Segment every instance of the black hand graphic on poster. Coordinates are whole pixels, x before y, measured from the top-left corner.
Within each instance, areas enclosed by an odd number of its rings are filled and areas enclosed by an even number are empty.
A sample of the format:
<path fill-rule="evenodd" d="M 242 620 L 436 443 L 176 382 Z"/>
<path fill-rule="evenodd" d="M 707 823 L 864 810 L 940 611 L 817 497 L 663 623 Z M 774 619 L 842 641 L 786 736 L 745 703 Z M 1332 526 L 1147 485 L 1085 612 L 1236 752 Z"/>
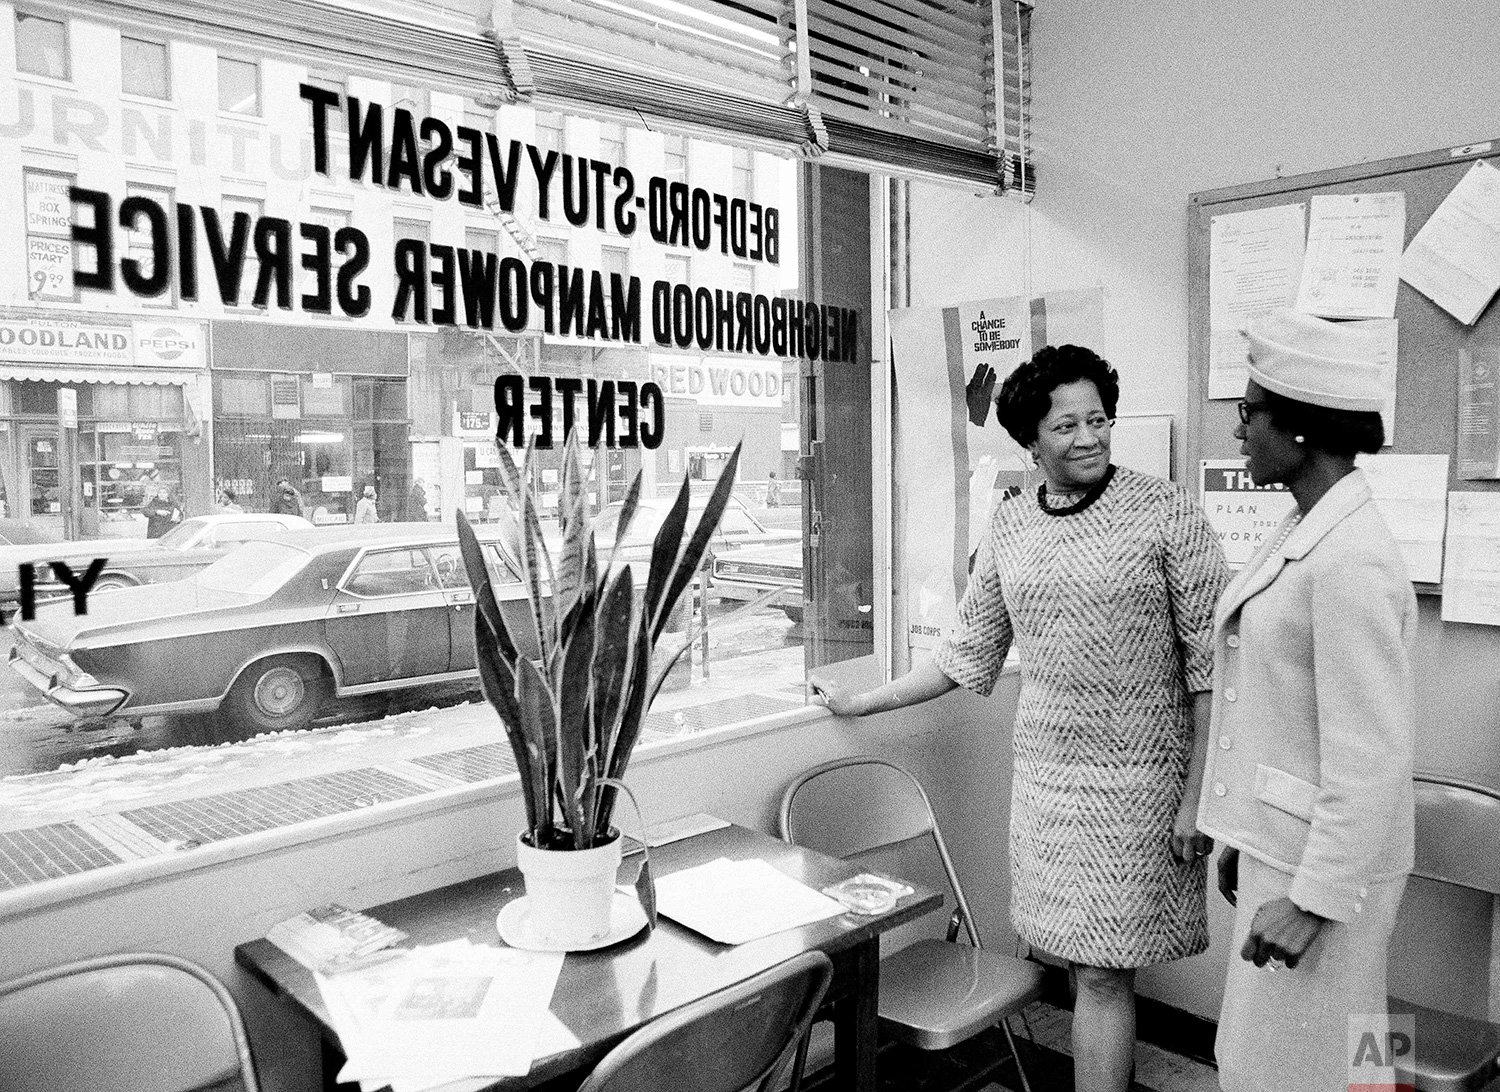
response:
<path fill-rule="evenodd" d="M 997 376 L 993 368 L 986 363 L 981 362 L 975 369 L 974 373 L 966 387 L 966 399 L 971 423 L 978 427 L 984 427 L 991 407 Z"/>

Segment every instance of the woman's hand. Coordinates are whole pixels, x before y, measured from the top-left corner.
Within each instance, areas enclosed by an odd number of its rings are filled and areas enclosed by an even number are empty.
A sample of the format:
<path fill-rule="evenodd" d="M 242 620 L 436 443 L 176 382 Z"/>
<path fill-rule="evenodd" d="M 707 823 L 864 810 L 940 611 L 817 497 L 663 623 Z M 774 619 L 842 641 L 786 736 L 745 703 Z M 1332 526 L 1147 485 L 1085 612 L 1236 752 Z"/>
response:
<path fill-rule="evenodd" d="M 1294 968 L 1320 931 L 1327 919 L 1299 908 L 1287 898 L 1279 898 L 1263 905 L 1256 911 L 1246 940 L 1241 951 L 1241 957 L 1262 968 L 1270 960 L 1282 960 L 1288 968 Z"/>
<path fill-rule="evenodd" d="M 1237 905 L 1238 870 L 1239 849 L 1232 847 L 1227 847 L 1217 863 L 1218 887 L 1221 894 L 1231 906 Z"/>
<path fill-rule="evenodd" d="M 858 695 L 851 693 L 834 683 L 824 679 L 810 678 L 809 683 L 814 701 L 821 703 L 836 715 L 845 716 L 857 715 L 856 702 Z"/>
<path fill-rule="evenodd" d="M 1214 844 L 1212 838 L 1198 831 L 1196 824 L 1197 800 L 1195 796 L 1190 803 L 1185 801 L 1177 813 L 1170 841 L 1171 852 L 1178 860 L 1188 863 L 1207 856 L 1212 850 Z"/>

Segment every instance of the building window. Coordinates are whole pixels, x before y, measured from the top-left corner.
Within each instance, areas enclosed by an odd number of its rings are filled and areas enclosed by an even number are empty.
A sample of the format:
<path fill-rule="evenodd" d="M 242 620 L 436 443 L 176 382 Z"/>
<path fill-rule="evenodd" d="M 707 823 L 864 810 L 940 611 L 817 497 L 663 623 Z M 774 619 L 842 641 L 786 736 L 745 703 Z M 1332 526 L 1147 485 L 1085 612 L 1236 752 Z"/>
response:
<path fill-rule="evenodd" d="M 600 270 L 604 280 L 606 320 L 613 325 L 613 294 L 611 289 L 612 275 L 618 274 L 626 288 L 627 293 L 630 276 L 630 252 L 626 247 L 601 247 Z"/>
<path fill-rule="evenodd" d="M 408 110 L 415 118 L 420 119 L 430 114 L 430 93 L 426 88 L 394 83 L 391 86 L 391 100 L 389 105 L 393 109 L 399 108 Z"/>
<path fill-rule="evenodd" d="M 748 292 L 753 293 L 755 289 L 755 278 L 756 270 L 752 264 L 736 262 L 733 267 L 732 287 L 737 292 Z"/>
<path fill-rule="evenodd" d="M 348 128 L 348 116 L 346 107 L 347 83 L 342 77 L 310 72 L 303 81 L 313 87 L 329 92 L 337 97 L 338 105 L 325 111 L 325 123 L 329 134 L 346 133 Z"/>
<path fill-rule="evenodd" d="M 733 152 L 732 196 L 748 201 L 753 199 L 754 191 L 754 170 L 753 153 L 747 149 L 735 148 Z"/>
<path fill-rule="evenodd" d="M 563 115 L 549 111 L 537 111 L 535 127 L 535 146 L 542 151 L 553 150 L 561 154 L 565 149 L 565 125 Z"/>
<path fill-rule="evenodd" d="M 431 226 L 427 221 L 414 219 L 396 218 L 393 222 L 393 242 L 404 240 L 420 241 L 430 252 L 430 240 Z M 427 289 L 427 317 L 442 308 L 446 302 L 441 289 L 435 281 L 428 280 Z"/>
<path fill-rule="evenodd" d="M 125 36 L 121 38 L 122 90 L 127 94 L 161 100 L 171 100 L 170 62 L 168 47 L 162 42 Z"/>
<path fill-rule="evenodd" d="M 619 274 L 622 279 L 628 283 L 630 275 L 630 251 L 626 247 L 601 247 L 601 271 L 607 279 L 612 274 Z"/>
<path fill-rule="evenodd" d="M 465 248 L 483 254 L 490 253 L 499 255 L 499 236 L 497 231 L 473 228 L 465 228 Z"/>
<path fill-rule="evenodd" d="M 310 207 L 306 220 L 328 229 L 330 247 L 335 248 L 334 240 L 341 229 L 351 226 L 351 213 L 347 210 L 314 205 Z M 313 295 L 319 290 L 317 270 L 301 269 L 299 273 L 299 286 L 298 291 L 300 295 Z M 331 300 L 336 290 L 335 273 L 330 272 L 327 289 L 330 294 L 331 312 L 324 317 L 347 320 L 349 316 Z M 334 248 L 334 268 L 338 265 L 337 252 Z"/>
<path fill-rule="evenodd" d="M 599 158 L 615 167 L 624 166 L 626 155 L 626 130 L 623 124 L 605 122 L 600 124 Z"/>
<path fill-rule="evenodd" d="M 143 218 L 135 228 L 126 230 L 126 256 L 139 261 L 141 274 L 147 278 L 154 274 L 154 253 L 153 238 L 149 225 Z M 167 239 L 164 241 L 169 255 L 172 251 L 174 192 L 165 188 L 127 183 L 127 197 L 139 196 L 153 201 L 167 213 Z M 136 297 L 142 307 L 171 309 L 177 301 L 175 280 L 169 276 L 166 291 L 154 297 Z"/>
<path fill-rule="evenodd" d="M 686 137 L 675 134 L 665 135 L 663 177 L 669 184 L 675 182 L 688 182 L 688 141 Z"/>
<path fill-rule="evenodd" d="M 252 234 L 254 226 L 263 212 L 264 202 L 258 199 L 225 195 L 220 202 L 222 229 L 227 234 L 233 230 L 233 216 L 242 212 L 249 216 Z M 249 308 L 252 304 L 260 269 L 251 238 L 247 244 L 242 276 L 235 306 Z"/>
<path fill-rule="evenodd" d="M 15 14 L 16 40 L 16 67 L 19 72 L 63 80 L 69 80 L 71 71 L 69 49 L 68 25 L 64 22 L 19 11 Z"/>
<path fill-rule="evenodd" d="M 668 254 L 664 259 L 664 275 L 666 280 L 674 284 L 690 284 L 691 268 L 691 260 L 688 256 Z"/>
<path fill-rule="evenodd" d="M 24 175 L 28 295 L 30 299 L 46 301 L 75 301 L 78 297 L 73 278 L 73 253 L 71 239 L 71 205 L 67 189 L 74 184 L 74 176 L 38 170 L 25 170 Z"/>
<path fill-rule="evenodd" d="M 555 265 L 567 264 L 569 260 L 569 246 L 567 240 L 539 236 L 536 240 L 539 260 L 549 262 Z"/>
<path fill-rule="evenodd" d="M 221 56 L 218 60 L 218 80 L 219 110 L 223 112 L 260 116 L 261 112 L 260 89 L 260 72 L 258 63 Z"/>

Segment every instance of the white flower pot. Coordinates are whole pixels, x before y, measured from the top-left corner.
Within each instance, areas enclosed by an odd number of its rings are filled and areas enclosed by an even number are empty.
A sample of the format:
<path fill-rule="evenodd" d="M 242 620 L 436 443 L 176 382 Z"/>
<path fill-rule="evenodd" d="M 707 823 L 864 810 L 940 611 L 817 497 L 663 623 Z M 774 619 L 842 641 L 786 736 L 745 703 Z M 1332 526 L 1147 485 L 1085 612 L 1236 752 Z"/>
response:
<path fill-rule="evenodd" d="M 531 924 L 535 937 L 544 943 L 567 946 L 587 944 L 604 936 L 610 928 L 612 903 L 617 871 L 622 855 L 621 839 L 617 831 L 615 837 L 605 845 L 583 850 L 537 849 L 527 843 L 523 833 L 517 837 L 517 865 L 523 876 Z"/>

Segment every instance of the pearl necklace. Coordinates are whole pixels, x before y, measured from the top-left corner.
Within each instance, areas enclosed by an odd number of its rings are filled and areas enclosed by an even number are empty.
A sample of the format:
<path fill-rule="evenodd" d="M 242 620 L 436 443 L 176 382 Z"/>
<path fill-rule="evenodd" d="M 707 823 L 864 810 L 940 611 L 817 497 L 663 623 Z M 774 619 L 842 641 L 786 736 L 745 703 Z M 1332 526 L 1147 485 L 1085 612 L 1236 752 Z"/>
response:
<path fill-rule="evenodd" d="M 1299 511 L 1294 513 L 1284 526 L 1270 551 L 1271 556 L 1278 553 L 1292 531 L 1302 520 L 1303 514 Z"/>

